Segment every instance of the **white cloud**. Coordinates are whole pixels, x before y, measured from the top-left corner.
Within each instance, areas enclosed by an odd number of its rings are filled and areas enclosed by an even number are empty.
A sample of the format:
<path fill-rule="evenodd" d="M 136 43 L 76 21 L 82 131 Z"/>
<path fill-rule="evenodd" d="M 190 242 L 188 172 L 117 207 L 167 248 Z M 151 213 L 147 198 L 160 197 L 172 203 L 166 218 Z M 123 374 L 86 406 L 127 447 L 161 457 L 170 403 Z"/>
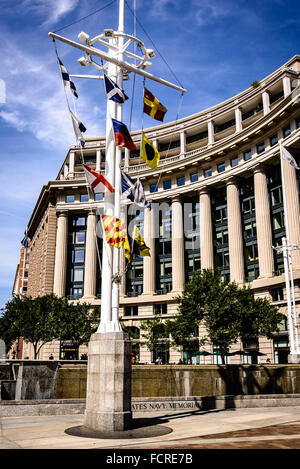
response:
<path fill-rule="evenodd" d="M 7 85 L 5 106 L 1 106 L 0 118 L 6 123 L 12 126 L 21 132 L 29 131 L 39 140 L 49 145 L 64 148 L 67 152 L 68 146 L 75 143 L 74 135 L 57 63 L 54 58 L 49 64 L 49 54 L 43 54 L 45 50 L 37 51 L 32 43 L 27 44 L 26 48 L 21 47 L 18 39 L 8 36 L 6 43 L 2 45 L 5 59 L 3 71 L 3 77 Z M 93 136 L 105 133 L 105 126 L 100 124 L 104 121 L 106 106 L 96 106 L 88 88 L 86 93 L 83 82 L 75 82 L 79 93 L 79 98 L 76 103 L 79 118 L 87 128 L 86 136 Z M 70 105 L 73 106 L 71 95 L 67 89 Z"/>
<path fill-rule="evenodd" d="M 42 25 L 51 25 L 56 23 L 64 16 L 70 12 L 75 9 L 79 2 L 79 0 L 61 0 L 57 1 L 49 0 L 23 0 L 22 7 L 27 9 L 29 11 L 33 11 L 36 15 L 47 18 Z"/>

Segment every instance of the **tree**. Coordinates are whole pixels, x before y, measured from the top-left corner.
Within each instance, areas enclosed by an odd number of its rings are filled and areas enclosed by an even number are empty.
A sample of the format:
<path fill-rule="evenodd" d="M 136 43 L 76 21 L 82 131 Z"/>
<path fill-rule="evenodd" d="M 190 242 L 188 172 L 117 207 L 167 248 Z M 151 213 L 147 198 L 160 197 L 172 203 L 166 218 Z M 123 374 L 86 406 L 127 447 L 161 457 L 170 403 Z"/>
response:
<path fill-rule="evenodd" d="M 158 351 L 161 347 L 163 341 L 164 346 L 168 345 L 169 341 L 168 337 L 169 333 L 166 327 L 161 318 L 161 314 L 154 314 L 156 315 L 152 318 L 142 321 L 140 326 L 141 332 L 141 338 L 146 340 L 141 340 L 140 344 L 146 346 L 150 352 Z"/>
<path fill-rule="evenodd" d="M 34 358 L 37 358 L 41 349 L 45 343 L 55 340 L 71 339 L 78 345 L 82 343 L 88 342 L 90 336 L 96 329 L 96 320 L 99 319 L 97 312 L 85 303 L 69 303 L 67 299 L 63 297 L 58 297 L 54 294 L 50 294 L 34 298 L 28 297 L 21 298 L 16 296 L 7 304 L 5 313 L 0 319 L 0 337 L 4 340 L 6 344 L 10 344 L 19 337 L 23 337 L 24 341 L 32 343 L 34 350 Z"/>
<path fill-rule="evenodd" d="M 278 330 L 278 325 L 282 317 L 277 307 L 273 306 L 267 298 L 255 298 L 252 290 L 248 287 L 241 288 L 234 282 L 224 282 L 219 270 L 203 269 L 202 271 L 194 273 L 192 279 L 185 284 L 183 294 L 176 299 L 179 306 L 179 315 L 173 320 L 169 320 L 167 324 L 168 330 L 177 344 L 181 343 L 185 337 L 191 337 L 195 328 L 203 324 L 207 332 L 206 340 L 219 347 L 222 363 L 225 364 L 225 356 L 230 345 L 237 342 L 239 338 L 243 340 L 253 336 L 264 335 L 270 339 L 273 333 Z"/>

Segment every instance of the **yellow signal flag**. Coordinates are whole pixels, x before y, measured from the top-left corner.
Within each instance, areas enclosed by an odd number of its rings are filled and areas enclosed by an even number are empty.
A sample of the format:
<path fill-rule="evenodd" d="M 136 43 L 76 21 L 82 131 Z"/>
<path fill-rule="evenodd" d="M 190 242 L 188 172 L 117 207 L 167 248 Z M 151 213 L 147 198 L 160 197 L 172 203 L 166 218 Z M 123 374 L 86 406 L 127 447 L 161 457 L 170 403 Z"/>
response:
<path fill-rule="evenodd" d="M 140 231 L 137 226 L 135 226 L 134 237 L 134 243 L 136 243 L 136 245 L 133 250 L 135 252 L 137 249 L 137 253 L 141 256 L 150 256 L 150 248 L 146 245 L 143 237 Z"/>
<path fill-rule="evenodd" d="M 140 152 L 141 157 L 149 167 L 153 169 L 157 169 L 158 163 L 160 159 L 160 154 L 151 141 L 143 134 L 142 139 L 141 154 Z"/>
<path fill-rule="evenodd" d="M 133 258 L 131 251 L 129 240 L 127 235 L 123 246 L 124 250 L 124 253 L 125 257 L 128 261 L 130 263 L 132 262 Z"/>

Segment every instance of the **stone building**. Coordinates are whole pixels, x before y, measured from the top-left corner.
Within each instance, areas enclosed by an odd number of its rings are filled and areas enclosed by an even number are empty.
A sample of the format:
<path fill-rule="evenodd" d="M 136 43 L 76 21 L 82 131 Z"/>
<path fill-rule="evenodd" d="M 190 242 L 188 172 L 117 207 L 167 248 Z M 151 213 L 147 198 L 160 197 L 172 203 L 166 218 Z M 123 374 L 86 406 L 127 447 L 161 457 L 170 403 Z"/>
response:
<path fill-rule="evenodd" d="M 300 164 L 300 105 L 299 84 L 300 56 L 295 56 L 267 77 L 256 87 L 251 87 L 226 101 L 193 115 L 168 123 L 149 128 L 145 132 L 159 150 L 161 157 L 157 170 L 152 170 L 139 157 L 140 131 L 130 133 L 138 149 L 136 152 L 123 151 L 123 169 L 133 179 L 139 178 L 144 186 L 146 197 L 157 209 L 140 211 L 135 219 L 144 234 L 145 241 L 151 250 L 151 257 L 134 257 L 132 269 L 122 276 L 120 291 L 120 317 L 124 323 L 139 332 L 141 321 L 160 311 L 165 319 L 176 314 L 175 296 L 182 291 L 185 282 L 195 270 L 217 266 L 221 269 L 223 277 L 242 284 L 250 284 L 256 295 L 269 297 L 287 316 L 283 255 L 272 248 L 281 245 L 285 233 L 280 157 L 281 142 Z M 82 300 L 101 305 L 101 264 L 102 240 L 95 241 L 95 232 L 98 219 L 97 210 L 103 208 L 102 193 L 94 197 L 88 191 L 82 167 L 82 154 L 78 148 L 71 146 L 56 179 L 44 185 L 28 224 L 28 233 L 31 240 L 31 261 L 27 293 L 34 296 L 52 292 L 66 296 L 71 300 Z M 299 174 L 290 164 L 284 163 L 291 244 L 300 245 Z M 232 350 L 258 350 L 275 362 L 284 363 L 289 350 L 288 324 L 283 323 L 281 332 L 271 341 L 261 337 L 245 344 L 236 343 Z M 105 162 L 105 137 L 87 138 L 83 152 L 84 162 L 104 174 Z M 300 314 L 300 250 L 292 252 L 297 307 Z M 43 347 L 40 358 L 47 358 L 52 352 L 56 358 L 73 348 L 69 345 L 54 343 Z M 163 361 L 176 362 L 189 356 L 190 350 L 168 350 L 162 346 Z M 141 362 L 151 362 L 154 358 L 147 349 L 139 347 L 138 340 L 133 346 Z M 230 357 L 230 363 L 240 363 L 245 357 Z M 217 362 L 218 356 L 205 357 L 205 363 Z M 87 349 L 83 348 L 71 357 L 80 356 Z M 25 345 L 25 354 L 30 356 L 30 347 Z"/>

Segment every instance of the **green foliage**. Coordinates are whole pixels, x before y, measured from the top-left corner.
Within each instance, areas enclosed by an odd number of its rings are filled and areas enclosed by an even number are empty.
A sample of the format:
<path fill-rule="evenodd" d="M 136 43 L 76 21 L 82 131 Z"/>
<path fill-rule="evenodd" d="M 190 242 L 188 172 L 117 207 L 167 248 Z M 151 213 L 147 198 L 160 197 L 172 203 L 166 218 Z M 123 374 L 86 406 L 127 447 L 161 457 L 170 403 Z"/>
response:
<path fill-rule="evenodd" d="M 251 84 L 252 88 L 256 88 L 260 86 L 260 82 L 257 80 L 256 80 Z"/>
<path fill-rule="evenodd" d="M 190 281 L 186 283 L 182 296 L 177 297 L 179 315 L 173 320 L 167 322 L 168 330 L 177 345 L 183 342 L 184 338 L 193 336 L 194 329 L 203 323 L 207 332 L 206 340 L 219 347 L 223 363 L 225 363 L 225 355 L 228 347 L 240 338 L 243 340 L 250 337 L 261 335 L 271 338 L 273 333 L 277 330 L 281 315 L 278 308 L 274 306 L 265 298 L 255 298 L 249 287 L 239 288 L 236 283 L 224 281 L 219 270 L 204 269 L 195 273 Z"/>
<path fill-rule="evenodd" d="M 169 342 L 168 337 L 168 331 L 165 325 L 161 319 L 161 314 L 156 314 L 154 318 L 152 318 L 142 321 L 140 328 L 141 330 L 141 338 L 146 340 L 141 340 L 140 345 L 146 345 L 149 351 L 153 352 L 159 348 L 160 348 L 159 340 L 160 342 L 163 338 L 165 344 Z"/>
<path fill-rule="evenodd" d="M 130 326 L 125 326 L 123 322 L 121 322 L 121 326 L 123 331 L 127 333 L 128 333 L 130 341 L 131 340 L 135 340 L 139 339 L 139 333 L 138 333 Z"/>
<path fill-rule="evenodd" d="M 85 303 L 69 303 L 66 298 L 52 294 L 34 298 L 28 297 L 20 298 L 16 296 L 7 304 L 5 313 L 0 319 L 0 337 L 4 340 L 6 344 L 10 344 L 19 337 L 23 336 L 24 341 L 32 343 L 34 350 L 34 357 L 37 358 L 40 350 L 44 344 L 55 339 L 60 340 L 71 340 L 78 345 L 88 342 L 90 336 L 96 329 L 97 319 L 99 322 L 99 313 L 89 305 Z"/>

